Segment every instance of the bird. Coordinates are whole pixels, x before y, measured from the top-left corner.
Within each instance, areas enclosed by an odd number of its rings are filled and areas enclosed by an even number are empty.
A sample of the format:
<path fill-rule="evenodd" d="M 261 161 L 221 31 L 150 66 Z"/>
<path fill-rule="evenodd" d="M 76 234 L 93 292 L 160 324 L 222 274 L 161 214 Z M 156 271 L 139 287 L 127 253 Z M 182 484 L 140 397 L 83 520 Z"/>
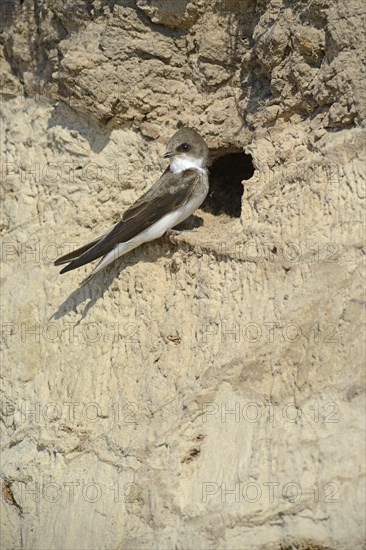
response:
<path fill-rule="evenodd" d="M 187 218 L 202 204 L 209 191 L 209 181 L 208 166 L 209 150 L 204 140 L 198 132 L 184 125 L 175 133 L 168 142 L 166 151 L 162 158 L 169 159 L 169 165 L 157 181 L 123 213 L 119 222 L 109 231 L 81 247 L 56 259 L 54 265 L 68 264 L 59 272 L 62 274 L 80 267 L 97 259 L 102 258 L 87 278 L 82 281 L 80 287 L 87 283 L 98 273 L 113 261 L 144 243 L 154 240 L 161 237 Z"/>

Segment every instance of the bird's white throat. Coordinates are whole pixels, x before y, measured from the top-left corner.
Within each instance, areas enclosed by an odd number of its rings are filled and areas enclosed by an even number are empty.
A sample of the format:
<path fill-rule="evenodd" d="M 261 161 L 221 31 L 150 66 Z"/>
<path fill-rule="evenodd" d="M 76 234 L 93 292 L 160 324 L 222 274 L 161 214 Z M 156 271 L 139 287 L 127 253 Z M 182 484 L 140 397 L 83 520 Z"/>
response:
<path fill-rule="evenodd" d="M 198 169 L 203 172 L 207 171 L 204 167 L 204 158 L 199 158 L 186 155 L 183 157 L 179 156 L 173 157 L 170 163 L 170 167 L 171 171 L 175 173 L 179 173 L 185 170 L 195 168 L 193 169 Z"/>

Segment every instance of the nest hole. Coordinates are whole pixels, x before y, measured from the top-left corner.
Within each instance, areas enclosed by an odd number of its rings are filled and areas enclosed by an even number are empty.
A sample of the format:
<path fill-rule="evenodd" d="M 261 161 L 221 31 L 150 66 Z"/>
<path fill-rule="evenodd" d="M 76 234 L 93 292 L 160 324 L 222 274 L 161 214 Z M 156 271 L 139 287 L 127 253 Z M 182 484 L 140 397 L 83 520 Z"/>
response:
<path fill-rule="evenodd" d="M 241 214 L 241 204 L 244 188 L 242 182 L 244 180 L 249 180 L 253 175 L 255 170 L 252 159 L 252 155 L 241 152 L 216 153 L 216 157 L 213 161 L 209 170 L 210 174 L 210 188 L 209 193 L 201 208 L 205 211 L 217 216 L 224 215 L 235 218 L 239 218 Z"/>

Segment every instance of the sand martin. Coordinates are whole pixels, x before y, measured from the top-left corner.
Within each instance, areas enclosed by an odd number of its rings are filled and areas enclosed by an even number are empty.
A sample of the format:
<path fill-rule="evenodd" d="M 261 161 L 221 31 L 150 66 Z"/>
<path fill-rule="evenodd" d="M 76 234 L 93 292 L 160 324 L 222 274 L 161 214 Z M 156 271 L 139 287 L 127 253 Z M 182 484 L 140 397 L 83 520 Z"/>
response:
<path fill-rule="evenodd" d="M 64 273 L 103 257 L 88 277 L 83 281 L 82 285 L 113 261 L 142 244 L 158 238 L 190 216 L 202 203 L 206 197 L 209 189 L 207 164 L 208 160 L 208 147 L 200 135 L 194 130 L 184 126 L 176 132 L 168 143 L 166 152 L 162 157 L 170 159 L 170 165 L 152 187 L 127 209 L 123 214 L 121 219 L 111 230 L 80 248 L 57 259 L 55 265 L 69 263 L 59 273 Z"/>

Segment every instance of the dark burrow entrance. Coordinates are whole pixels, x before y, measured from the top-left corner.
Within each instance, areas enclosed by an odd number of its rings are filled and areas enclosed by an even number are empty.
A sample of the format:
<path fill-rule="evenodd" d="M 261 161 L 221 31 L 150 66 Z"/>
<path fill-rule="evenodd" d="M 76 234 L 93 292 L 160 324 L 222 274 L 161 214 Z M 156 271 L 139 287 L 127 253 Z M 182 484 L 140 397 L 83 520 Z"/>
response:
<path fill-rule="evenodd" d="M 229 152 L 218 157 L 216 151 L 216 158 L 209 169 L 210 175 L 210 188 L 209 193 L 201 208 L 206 212 L 216 215 L 220 215 L 225 214 L 231 217 L 238 218 L 241 214 L 241 201 L 244 189 L 243 190 L 242 180 L 249 180 L 253 175 L 255 170 L 253 164 L 251 155 L 243 152 Z"/>

